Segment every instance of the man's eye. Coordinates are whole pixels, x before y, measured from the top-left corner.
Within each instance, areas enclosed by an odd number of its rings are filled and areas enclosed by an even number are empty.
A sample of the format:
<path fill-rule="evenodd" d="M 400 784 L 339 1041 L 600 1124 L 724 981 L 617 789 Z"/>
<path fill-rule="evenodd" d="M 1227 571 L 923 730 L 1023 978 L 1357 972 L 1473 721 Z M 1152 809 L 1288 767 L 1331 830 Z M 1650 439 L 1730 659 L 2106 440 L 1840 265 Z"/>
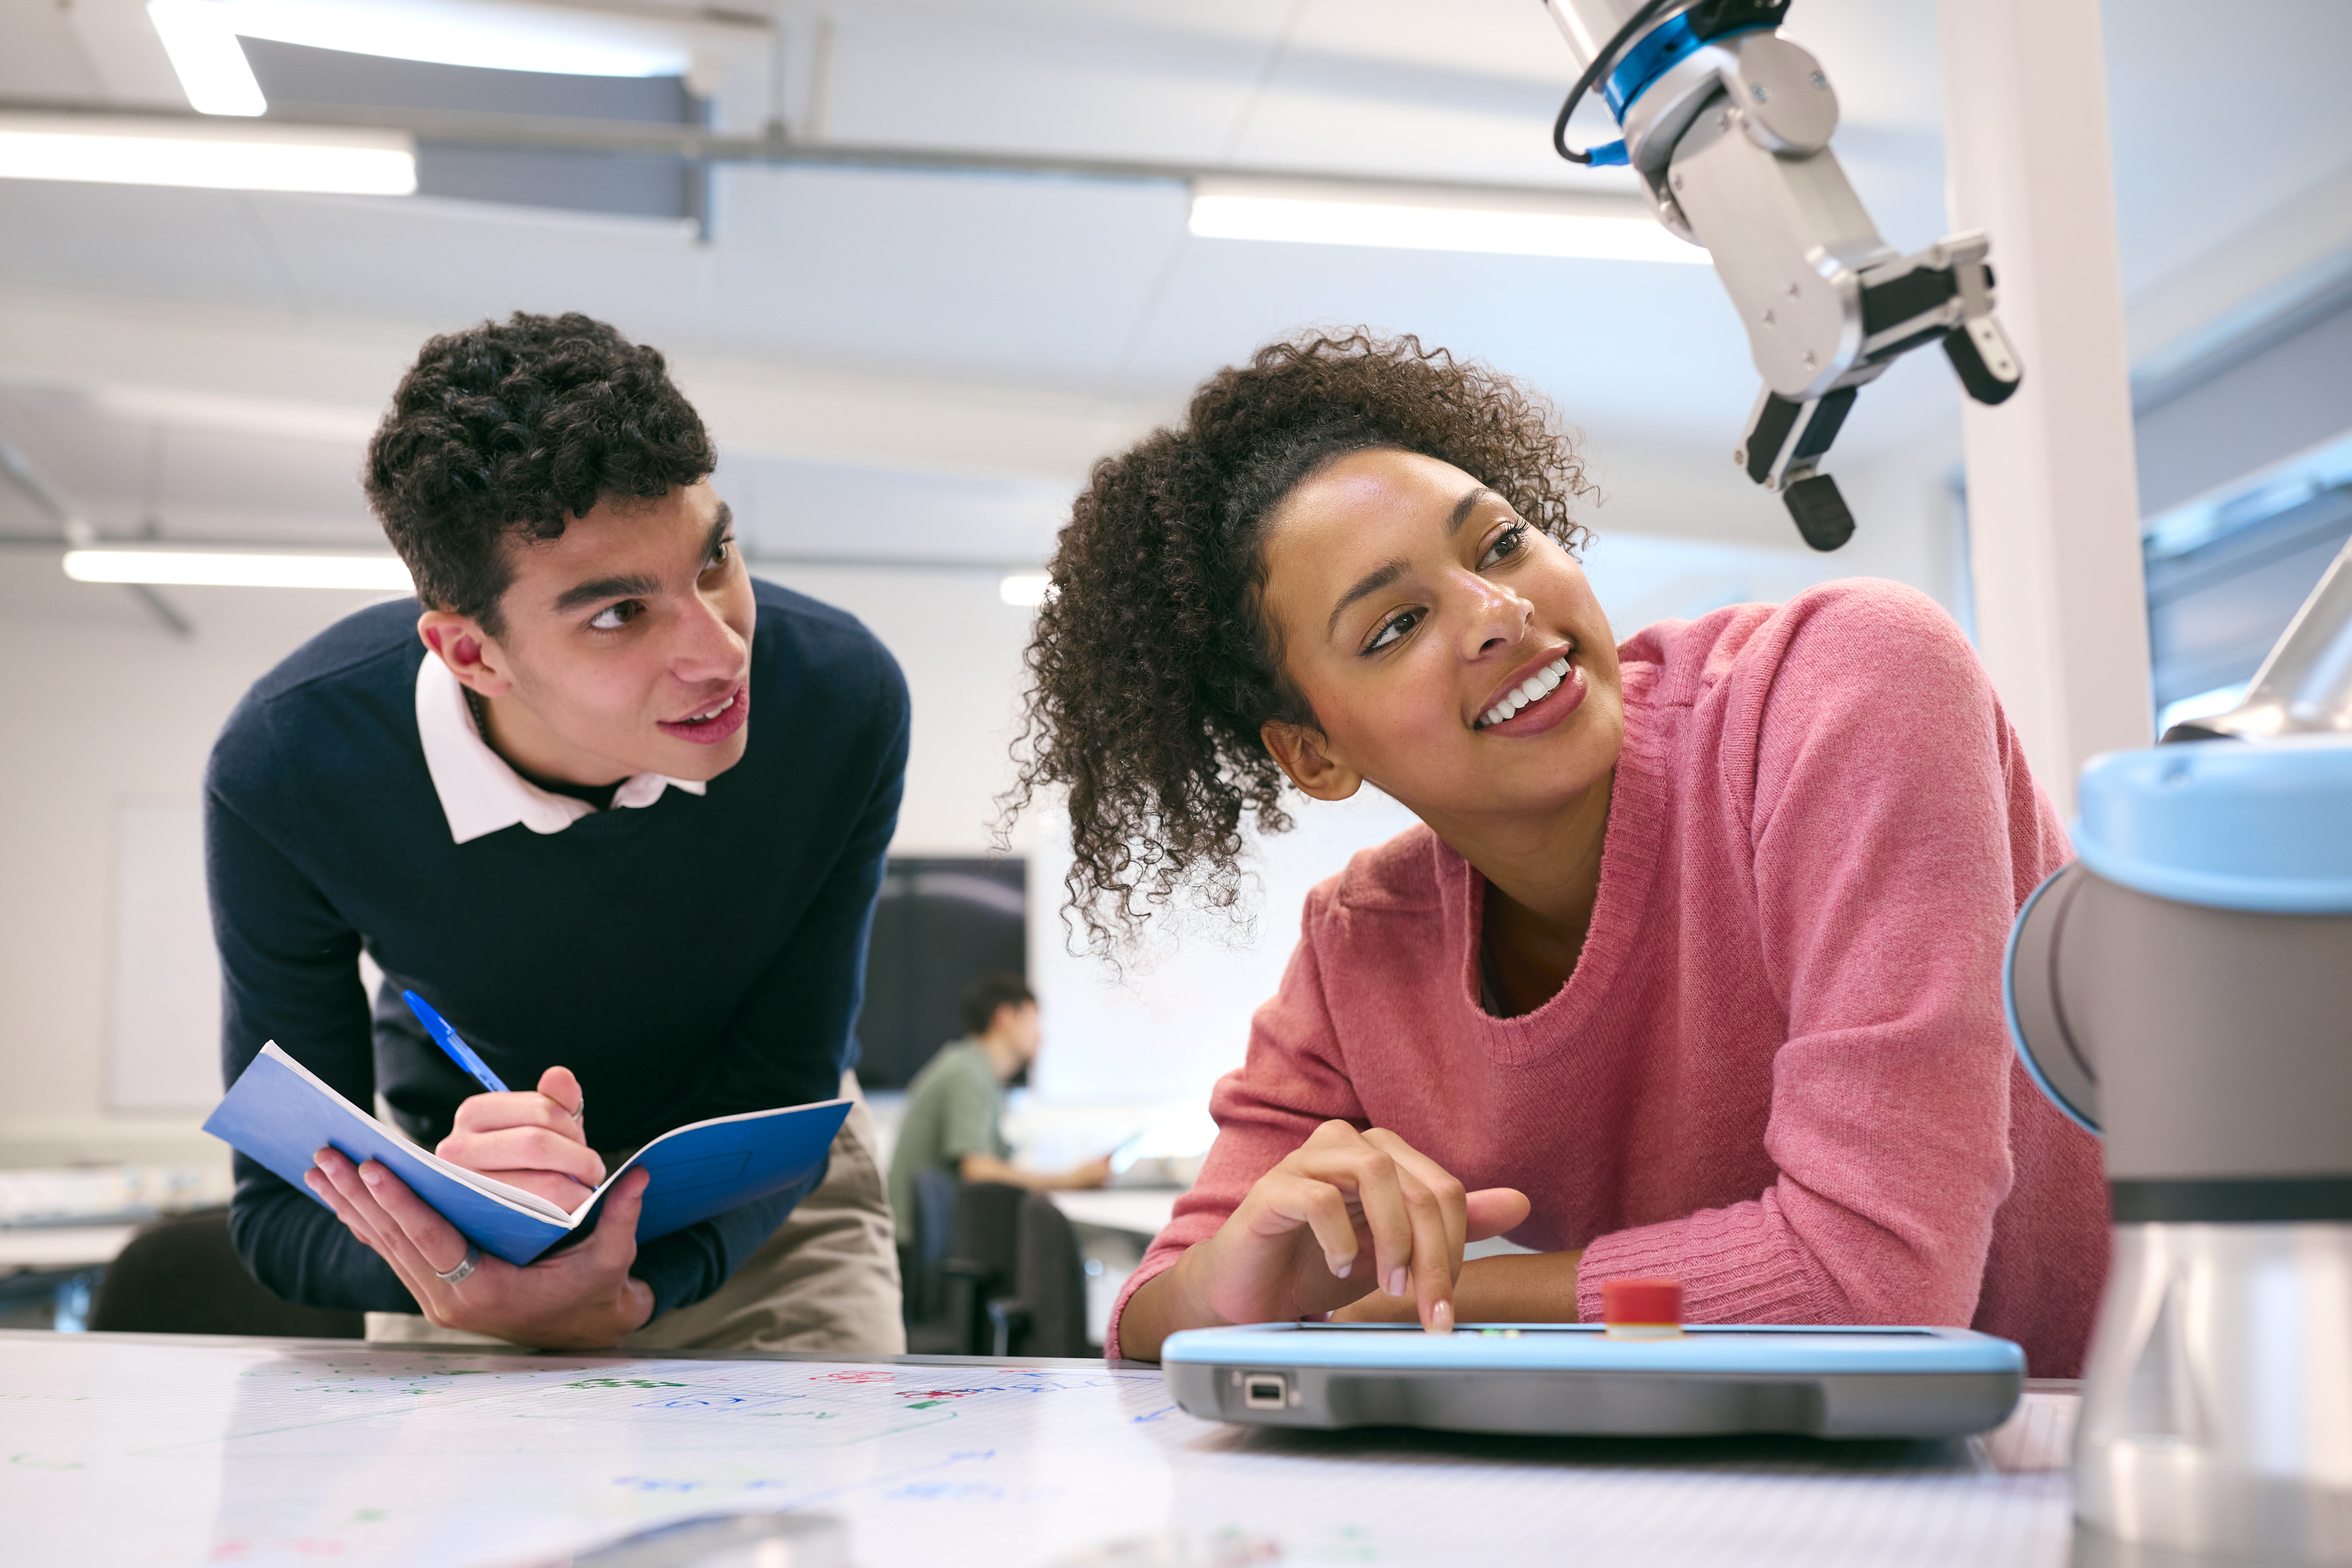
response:
<path fill-rule="evenodd" d="M 1498 533 L 1479 563 L 1479 569 L 1484 570 L 1511 559 L 1520 553 L 1525 548 L 1528 525 L 1522 521 L 1507 527 Z"/>
<path fill-rule="evenodd" d="M 1417 625 L 1422 617 L 1423 612 L 1416 610 L 1401 611 L 1383 624 L 1361 651 L 1367 654 L 1372 653 L 1399 640 Z"/>
<path fill-rule="evenodd" d="M 705 572 L 717 570 L 729 564 L 733 555 L 734 541 L 730 538 L 719 541 L 713 548 L 704 568 Z"/>
<path fill-rule="evenodd" d="M 623 601 L 608 606 L 599 612 L 587 623 L 590 628 L 600 630 L 620 630 L 641 613 L 643 607 L 637 601 Z"/>

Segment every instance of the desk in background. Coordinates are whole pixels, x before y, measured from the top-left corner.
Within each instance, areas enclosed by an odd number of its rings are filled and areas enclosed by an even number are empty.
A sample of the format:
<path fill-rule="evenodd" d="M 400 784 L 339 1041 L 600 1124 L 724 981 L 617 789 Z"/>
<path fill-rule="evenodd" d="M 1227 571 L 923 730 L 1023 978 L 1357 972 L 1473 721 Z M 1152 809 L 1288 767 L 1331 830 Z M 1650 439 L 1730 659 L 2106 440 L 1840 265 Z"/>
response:
<path fill-rule="evenodd" d="M 82 1328 L 100 1278 L 143 1221 L 226 1202 L 230 1170 L 225 1158 L 212 1166 L 113 1163 L 63 1167 L 0 1169 L 0 1328 Z"/>
<path fill-rule="evenodd" d="M 116 1258 L 138 1227 L 134 1224 L 0 1228 L 0 1327 L 75 1331 L 86 1326 L 102 1270 Z"/>
<path fill-rule="evenodd" d="M 1051 1200 L 1077 1230 L 1087 1284 L 1088 1340 L 1097 1348 L 1106 1342 L 1112 1306 L 1154 1237 L 1169 1222 L 1181 1188 L 1108 1188 L 1051 1192 Z"/>
<path fill-rule="evenodd" d="M 1115 1232 L 1141 1238 L 1146 1245 L 1168 1224 L 1181 1191 L 1173 1188 L 1104 1189 L 1052 1192 L 1051 1199 L 1074 1225 Z"/>
<path fill-rule="evenodd" d="M 1228 1428 L 1175 1410 L 1157 1372 L 1087 1363 L 851 1362 L 755 1355 L 690 1359 L 367 1347 L 341 1342 L 0 1333 L 0 1387 L 9 1391 L 9 1465 L 0 1467 L 0 1502 L 12 1557 L 86 1566 L 335 1562 L 343 1568 L 465 1568 L 565 1562 L 572 1551 L 686 1516 L 737 1510 L 806 1510 L 839 1520 L 860 1568 L 1055 1568 L 1311 1563 L 1513 1565 L 1576 1560 L 1772 1568 L 1837 1561 L 1885 1568 L 2060 1567 L 2067 1556 L 2072 1497 L 2063 1469 L 2075 1399 L 2040 1390 L 2002 1433 L 1960 1444 L 1836 1444 L 1798 1439 L 1573 1442 L 1398 1433 L 1290 1434 Z"/>

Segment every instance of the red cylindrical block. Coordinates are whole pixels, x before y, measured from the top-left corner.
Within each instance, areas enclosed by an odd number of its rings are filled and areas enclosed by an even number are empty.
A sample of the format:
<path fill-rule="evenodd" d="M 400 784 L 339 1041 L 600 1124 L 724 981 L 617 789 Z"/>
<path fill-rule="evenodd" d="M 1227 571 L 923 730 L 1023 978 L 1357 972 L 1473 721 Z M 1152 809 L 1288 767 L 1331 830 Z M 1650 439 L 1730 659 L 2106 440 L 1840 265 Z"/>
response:
<path fill-rule="evenodd" d="M 1683 1289 L 1677 1280 L 1658 1279 L 1622 1279 L 1605 1281 L 1602 1289 L 1604 1323 L 1650 1325 L 1680 1324 Z"/>

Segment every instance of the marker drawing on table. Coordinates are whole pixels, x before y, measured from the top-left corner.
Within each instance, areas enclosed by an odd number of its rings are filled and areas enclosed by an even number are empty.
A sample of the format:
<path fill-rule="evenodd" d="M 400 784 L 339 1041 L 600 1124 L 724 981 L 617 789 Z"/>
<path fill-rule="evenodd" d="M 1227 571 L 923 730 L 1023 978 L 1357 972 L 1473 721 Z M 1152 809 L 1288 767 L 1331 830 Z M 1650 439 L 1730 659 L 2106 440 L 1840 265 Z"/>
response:
<path fill-rule="evenodd" d="M 1108 1367 L 904 1365 L 347 1347 L 299 1341 L 176 1344 L 169 1340 L 0 1333 L 0 1501 L 12 1558 L 91 1565 L 337 1563 L 340 1568 L 524 1568 L 682 1520 L 730 1512 L 816 1514 L 840 1521 L 862 1568 L 938 1563 L 941 1542 L 954 1542 L 958 1568 L 1071 1568 L 1079 1563 L 1550 1563 L 1566 1539 L 1591 1556 L 1777 1568 L 1836 1560 L 1916 1568 L 2063 1563 L 2070 1528 L 2066 1476 L 2043 1466 L 2061 1452 L 2071 1400 L 2031 1393 L 2011 1428 L 1964 1443 L 1828 1445 L 1800 1440 L 1728 1440 L 1703 1445 L 1445 1437 L 1417 1434 L 1264 1435 L 1174 1411 L 1159 1372 Z"/>

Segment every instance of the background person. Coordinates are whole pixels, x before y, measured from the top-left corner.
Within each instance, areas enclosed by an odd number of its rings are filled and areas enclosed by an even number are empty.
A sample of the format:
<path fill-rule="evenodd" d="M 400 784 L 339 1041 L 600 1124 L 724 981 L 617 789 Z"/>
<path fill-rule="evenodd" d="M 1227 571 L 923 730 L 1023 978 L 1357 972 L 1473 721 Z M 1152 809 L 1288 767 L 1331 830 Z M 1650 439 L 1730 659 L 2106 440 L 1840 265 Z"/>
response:
<path fill-rule="evenodd" d="M 910 1084 L 890 1163 L 889 1195 L 902 1245 L 910 1245 L 916 1234 L 916 1174 L 926 1166 L 945 1171 L 964 1184 L 996 1183 L 1040 1191 L 1100 1187 L 1111 1174 L 1108 1154 L 1063 1172 L 1039 1172 L 1011 1163 L 1013 1150 L 1001 1132 L 1006 1086 L 1036 1058 L 1042 1041 L 1040 1011 L 1034 994 L 1020 976 L 998 971 L 977 977 L 963 992 L 958 1006 L 964 1037 L 941 1047 Z"/>

